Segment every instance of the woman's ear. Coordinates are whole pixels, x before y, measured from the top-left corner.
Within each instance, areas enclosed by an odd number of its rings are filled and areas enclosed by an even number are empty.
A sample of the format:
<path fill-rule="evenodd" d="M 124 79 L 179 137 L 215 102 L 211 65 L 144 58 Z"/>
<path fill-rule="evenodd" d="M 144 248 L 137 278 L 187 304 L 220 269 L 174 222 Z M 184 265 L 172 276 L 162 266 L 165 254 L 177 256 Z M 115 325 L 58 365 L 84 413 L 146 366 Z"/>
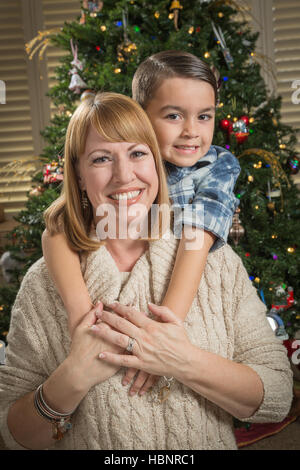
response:
<path fill-rule="evenodd" d="M 85 191 L 86 189 L 84 182 L 83 184 L 83 180 L 78 174 L 77 179 L 78 177 L 78 183 L 81 191 Z"/>
<path fill-rule="evenodd" d="M 79 187 L 81 191 L 85 191 L 86 190 L 86 186 L 85 186 L 83 178 L 81 177 L 78 163 L 77 163 L 75 167 L 75 170 L 78 182 Z"/>

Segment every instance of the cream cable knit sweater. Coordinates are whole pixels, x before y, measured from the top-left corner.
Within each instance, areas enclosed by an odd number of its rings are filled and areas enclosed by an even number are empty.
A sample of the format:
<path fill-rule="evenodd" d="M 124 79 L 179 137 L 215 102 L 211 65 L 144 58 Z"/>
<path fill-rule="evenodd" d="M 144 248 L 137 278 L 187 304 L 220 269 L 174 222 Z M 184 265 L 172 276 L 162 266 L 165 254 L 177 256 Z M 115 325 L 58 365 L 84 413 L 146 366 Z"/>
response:
<path fill-rule="evenodd" d="M 236 449 L 232 418 L 228 413 L 178 382 L 172 383 L 172 392 L 163 404 L 154 403 L 150 395 L 129 397 L 128 388 L 121 385 L 121 379 L 125 371 L 121 369 L 117 374 L 105 382 L 92 388 L 77 409 L 72 420 L 73 427 L 60 442 L 56 443 L 51 449 L 134 449 L 157 450 L 168 449 Z M 192 343 L 226 358 L 249 365 L 258 373 L 264 383 L 264 399 L 258 411 L 247 422 L 279 422 L 284 419 L 290 408 L 292 397 L 292 375 L 285 349 L 272 332 L 265 315 L 265 309 L 249 279 L 240 259 L 228 245 L 209 254 L 201 284 L 185 322 L 186 330 Z M 6 423 L 9 406 L 20 397 L 33 390 L 49 376 L 67 356 L 70 345 L 66 312 L 48 273 L 44 260 L 40 259 L 29 270 L 24 279 L 13 309 L 11 324 L 8 338 L 7 365 L 0 367 L 0 429 L 7 446 L 12 449 L 23 449 L 11 436 Z M 167 288 L 175 259 L 178 240 L 171 239 L 151 242 L 149 249 L 136 263 L 127 281 L 121 289 L 121 276 L 111 256 L 104 246 L 90 255 L 82 264 L 86 280 L 92 300 L 101 299 L 105 304 L 117 300 L 125 304 L 132 304 L 146 312 L 148 300 L 160 305 Z M 155 388 L 160 389 L 163 382 L 162 378 Z"/>

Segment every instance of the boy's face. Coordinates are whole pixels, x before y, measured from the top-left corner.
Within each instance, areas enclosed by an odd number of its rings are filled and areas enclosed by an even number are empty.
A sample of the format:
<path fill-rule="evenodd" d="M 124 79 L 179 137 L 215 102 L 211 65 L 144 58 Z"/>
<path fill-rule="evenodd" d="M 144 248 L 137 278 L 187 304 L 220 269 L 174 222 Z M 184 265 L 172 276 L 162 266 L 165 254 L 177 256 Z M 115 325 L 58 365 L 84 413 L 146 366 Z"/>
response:
<path fill-rule="evenodd" d="M 180 167 L 186 167 L 194 165 L 197 161 L 207 153 L 211 145 L 214 131 L 215 109 L 215 96 L 213 87 L 208 83 L 203 81 L 186 78 L 176 78 L 165 79 L 157 90 L 153 98 L 147 106 L 146 111 L 153 125 L 158 141 L 163 159 L 168 161 Z"/>

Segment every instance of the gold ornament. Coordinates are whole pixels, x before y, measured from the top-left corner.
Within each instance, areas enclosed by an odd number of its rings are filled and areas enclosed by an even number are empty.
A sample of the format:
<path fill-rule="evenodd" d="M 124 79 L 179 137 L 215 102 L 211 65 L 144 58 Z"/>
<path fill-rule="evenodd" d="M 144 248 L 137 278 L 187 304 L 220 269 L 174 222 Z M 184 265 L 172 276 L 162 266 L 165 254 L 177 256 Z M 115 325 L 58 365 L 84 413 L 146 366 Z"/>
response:
<path fill-rule="evenodd" d="M 232 238 L 235 245 L 236 246 L 238 245 L 240 238 L 242 238 L 243 237 L 245 233 L 245 229 L 244 228 L 241 224 L 239 219 L 239 215 L 241 211 L 239 208 L 237 208 L 234 215 L 233 216 L 233 221 L 232 226 L 229 232 L 229 237 Z"/>
<path fill-rule="evenodd" d="M 124 62 L 129 60 L 134 53 L 136 53 L 137 49 L 137 48 L 136 44 L 129 41 L 130 40 L 125 40 L 124 42 L 119 45 L 117 49 L 118 61 L 120 62 Z"/>
<path fill-rule="evenodd" d="M 175 30 L 177 31 L 179 30 L 178 26 L 179 12 L 180 9 L 183 9 L 183 7 L 178 0 L 173 0 L 170 7 L 170 10 L 173 14 L 174 12 L 174 22 Z"/>

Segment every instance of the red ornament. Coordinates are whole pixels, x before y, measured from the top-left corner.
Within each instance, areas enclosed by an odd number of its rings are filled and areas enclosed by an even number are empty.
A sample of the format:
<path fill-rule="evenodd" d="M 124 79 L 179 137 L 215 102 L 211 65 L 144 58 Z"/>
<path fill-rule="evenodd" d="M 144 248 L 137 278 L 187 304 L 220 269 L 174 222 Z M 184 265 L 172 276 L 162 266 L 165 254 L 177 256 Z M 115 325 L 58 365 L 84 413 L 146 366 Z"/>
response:
<path fill-rule="evenodd" d="M 288 292 L 285 301 L 280 301 L 280 302 L 276 304 L 272 304 L 271 308 L 279 312 L 286 310 L 291 307 L 292 307 L 295 301 L 294 298 L 294 291 L 292 287 L 288 287 Z"/>
<path fill-rule="evenodd" d="M 227 119 L 222 119 L 220 122 L 220 126 L 223 131 L 228 131 L 229 126 L 231 125 L 232 128 L 232 122 Z"/>
<path fill-rule="evenodd" d="M 242 115 L 239 119 L 245 122 L 246 126 L 250 125 L 249 124 L 249 117 L 245 115 L 243 117 Z"/>
<path fill-rule="evenodd" d="M 235 132 L 235 136 L 238 144 L 242 144 L 244 142 L 248 139 L 249 133 L 237 132 Z"/>
<path fill-rule="evenodd" d="M 249 257 L 250 255 L 250 253 L 248 252 L 244 254 L 246 255 L 244 256 Z"/>

